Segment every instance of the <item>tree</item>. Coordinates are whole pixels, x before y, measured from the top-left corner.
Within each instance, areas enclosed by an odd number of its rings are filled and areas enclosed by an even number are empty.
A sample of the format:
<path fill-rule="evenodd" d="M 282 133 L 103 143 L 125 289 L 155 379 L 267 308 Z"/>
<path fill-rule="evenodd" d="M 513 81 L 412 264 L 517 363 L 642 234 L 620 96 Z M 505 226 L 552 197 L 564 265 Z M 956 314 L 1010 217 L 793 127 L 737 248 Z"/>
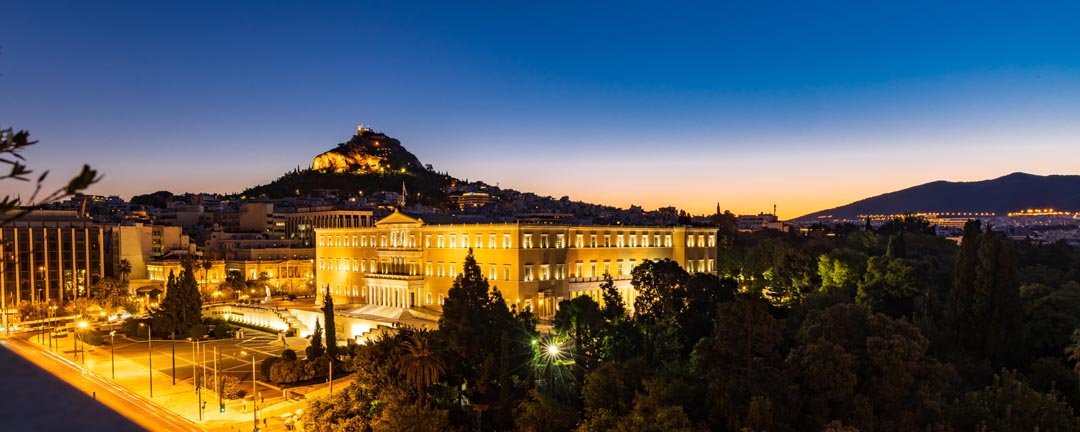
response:
<path fill-rule="evenodd" d="M 1002 370 L 1000 375 L 995 375 L 993 383 L 978 391 L 970 392 L 956 406 L 953 411 L 953 425 L 956 430 L 985 430 L 1010 432 L 1031 431 L 1071 431 L 1080 430 L 1080 420 L 1075 416 L 1072 408 L 1052 394 L 1045 394 L 1034 390 L 1018 378 L 1015 371 Z"/>
<path fill-rule="evenodd" d="M 422 394 L 428 388 L 437 383 L 444 373 L 446 368 L 437 339 L 433 337 L 433 333 L 426 329 L 418 329 L 407 332 L 403 345 L 404 351 L 398 362 L 398 367 L 405 379 Z"/>
<path fill-rule="evenodd" d="M 308 360 L 313 360 L 324 355 L 324 349 L 322 341 L 322 336 L 323 330 L 318 317 L 316 320 L 315 326 L 310 338 L 309 345 L 305 351 Z"/>
<path fill-rule="evenodd" d="M 119 307 L 122 306 L 129 297 L 126 285 L 120 281 L 112 278 L 103 278 L 96 283 L 92 291 L 94 300 L 96 301 L 111 314 Z"/>
<path fill-rule="evenodd" d="M 978 323 L 975 319 L 972 309 L 975 296 L 975 288 L 976 272 L 979 262 L 979 254 L 981 237 L 980 232 L 981 223 L 977 220 L 969 220 L 964 227 L 961 243 L 954 270 L 952 288 L 950 292 L 946 307 L 946 316 L 955 343 L 970 341 L 972 334 L 977 332 Z"/>
<path fill-rule="evenodd" d="M 619 292 L 614 286 L 613 280 L 610 274 L 603 275 L 604 281 L 600 284 L 603 306 L 602 311 L 605 318 L 610 321 L 625 317 L 626 313 L 625 305 Z"/>
<path fill-rule="evenodd" d="M 120 281 L 127 282 L 128 277 L 132 271 L 132 265 L 130 261 L 126 259 L 121 259 L 117 267 L 117 273 L 120 277 Z"/>
<path fill-rule="evenodd" d="M 49 171 L 44 172 L 36 178 L 34 191 L 28 200 L 23 201 L 22 197 L 6 195 L 0 197 L 0 225 L 5 225 L 9 222 L 28 213 L 24 211 L 9 217 L 9 213 L 19 209 L 28 210 L 39 208 L 43 205 L 76 195 L 101 179 L 97 172 L 84 164 L 79 174 L 69 180 L 67 184 L 39 200 L 37 199 Z M 0 180 L 10 179 L 20 181 L 29 182 L 29 176 L 33 171 L 24 164 L 25 158 L 20 153 L 38 142 L 29 139 L 29 132 L 22 130 L 15 132 L 13 128 L 0 129 L 0 165 L 8 165 L 10 169 L 7 174 L 0 174 Z"/>
<path fill-rule="evenodd" d="M 482 411 L 486 411 L 485 407 L 496 406 L 494 422 L 502 424 L 501 428 L 509 428 L 512 403 L 509 396 L 513 376 L 523 380 L 529 372 L 529 368 L 511 366 L 524 363 L 532 354 L 532 346 L 525 342 L 536 338 L 535 320 L 527 310 L 516 314 L 511 312 L 498 289 L 490 287 L 476 262 L 470 249 L 464 261 L 462 271 L 455 279 L 443 307 L 443 314 L 439 321 L 439 333 L 444 336 L 448 353 L 447 380 L 451 387 L 459 389 L 458 405 L 463 405 L 465 394 Z"/>
<path fill-rule="evenodd" d="M 783 324 L 769 313 L 769 304 L 765 299 L 752 295 L 739 295 L 734 301 L 720 304 L 716 313 L 717 317 L 711 337 L 701 339 L 696 345 L 691 357 L 692 371 L 705 380 L 706 392 L 707 420 L 713 429 L 738 429 L 752 396 L 772 394 L 777 386 L 781 371 L 778 367 L 781 358 L 779 348 L 783 341 Z"/>
<path fill-rule="evenodd" d="M 600 359 L 603 343 L 602 334 L 604 330 L 605 323 L 603 314 L 599 306 L 591 297 L 583 295 L 570 300 L 564 300 L 559 303 L 559 309 L 554 318 L 554 327 L 556 331 L 571 338 L 573 342 L 572 352 L 575 363 L 580 366 L 582 372 L 592 370 Z"/>
<path fill-rule="evenodd" d="M 165 297 L 161 302 L 159 310 L 154 313 L 154 328 L 174 334 L 188 334 L 192 327 L 201 322 L 201 307 L 202 303 L 193 269 L 194 263 L 191 258 L 185 257 L 181 262 L 182 269 L 178 277 L 174 277 L 171 272 Z"/>
<path fill-rule="evenodd" d="M 324 303 L 322 307 L 323 317 L 326 324 L 325 332 L 326 336 L 326 354 L 332 359 L 336 358 L 337 349 L 336 328 L 333 299 L 328 286 L 324 296 Z"/>
<path fill-rule="evenodd" d="M 204 281 L 203 285 L 206 286 L 208 281 L 208 271 L 213 268 L 213 261 L 209 257 L 203 256 L 198 262 L 200 268 L 203 269 L 204 275 Z"/>

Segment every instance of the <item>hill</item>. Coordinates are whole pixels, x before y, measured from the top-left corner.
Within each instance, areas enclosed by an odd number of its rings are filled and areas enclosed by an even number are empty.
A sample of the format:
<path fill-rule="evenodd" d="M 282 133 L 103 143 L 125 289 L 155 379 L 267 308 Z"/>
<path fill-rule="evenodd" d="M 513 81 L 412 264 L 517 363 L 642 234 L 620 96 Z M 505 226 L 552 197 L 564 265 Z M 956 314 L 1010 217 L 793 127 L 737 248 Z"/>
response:
<path fill-rule="evenodd" d="M 857 219 L 859 215 L 874 214 L 899 214 L 925 212 L 993 212 L 1001 215 L 1009 212 L 1032 208 L 1052 208 L 1060 210 L 1080 210 L 1080 175 L 1058 175 L 1042 176 L 1023 173 L 1015 173 L 994 179 L 971 182 L 961 182 L 937 181 L 861 200 L 842 206 L 809 214 L 795 219 L 795 221 L 811 221 L 827 215 L 832 219 Z"/>
<path fill-rule="evenodd" d="M 380 191 L 400 191 L 404 185 L 409 195 L 408 200 L 434 206 L 448 206 L 446 189 L 459 181 L 448 175 L 435 172 L 422 164 L 418 158 L 403 147 L 399 141 L 382 133 L 361 127 L 350 140 L 314 157 L 310 169 L 298 169 L 288 173 L 268 184 L 255 186 L 244 191 L 244 195 L 251 197 L 281 198 L 315 194 L 319 191 L 334 192 L 342 197 L 355 196 L 367 196 Z"/>

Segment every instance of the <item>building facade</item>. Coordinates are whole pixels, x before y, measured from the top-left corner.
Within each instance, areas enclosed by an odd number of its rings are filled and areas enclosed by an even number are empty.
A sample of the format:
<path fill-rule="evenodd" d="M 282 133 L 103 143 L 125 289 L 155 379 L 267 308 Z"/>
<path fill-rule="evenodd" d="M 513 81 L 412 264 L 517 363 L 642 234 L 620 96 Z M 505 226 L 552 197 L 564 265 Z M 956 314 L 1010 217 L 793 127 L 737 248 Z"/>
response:
<path fill-rule="evenodd" d="M 59 211 L 36 211 L 0 229 L 0 301 L 8 308 L 25 300 L 32 303 L 45 302 L 63 303 L 92 296 L 91 287 L 105 275 L 105 229 L 79 217 L 75 212 Z"/>
<path fill-rule="evenodd" d="M 647 260 L 673 259 L 690 272 L 716 272 L 716 232 L 714 228 L 603 226 L 580 226 L 524 224 L 428 225 L 421 220 L 396 212 L 368 227 L 345 229 L 316 229 L 316 284 L 320 298 L 328 287 L 336 304 L 371 304 L 402 308 L 423 306 L 440 309 L 471 248 L 483 275 L 502 293 L 508 304 L 521 309 L 528 308 L 543 316 L 553 315 L 558 301 L 581 295 L 590 295 L 599 301 L 599 286 L 605 274 L 611 275 L 627 304 L 632 306 L 634 294 L 629 282 L 632 268 Z"/>

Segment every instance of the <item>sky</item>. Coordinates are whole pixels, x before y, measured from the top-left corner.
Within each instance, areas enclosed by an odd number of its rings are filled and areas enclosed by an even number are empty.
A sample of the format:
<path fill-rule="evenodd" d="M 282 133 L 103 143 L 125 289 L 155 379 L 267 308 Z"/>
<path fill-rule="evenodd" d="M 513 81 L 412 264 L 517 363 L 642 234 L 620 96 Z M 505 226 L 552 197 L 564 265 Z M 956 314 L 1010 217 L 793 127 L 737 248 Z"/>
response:
<path fill-rule="evenodd" d="M 618 206 L 677 207 L 695 214 L 712 213 L 717 205 L 742 215 L 773 210 L 786 219 L 934 180 L 977 181 L 1020 171 L 1036 174 L 1079 174 L 1080 148 L 1080 4 L 1073 2 L 842 2 L 523 2 L 198 2 L 194 1 L 72 2 L 0 0 L 0 127 L 28 130 L 39 143 L 24 154 L 36 172 L 48 169 L 56 187 L 86 162 L 105 175 L 88 193 L 125 197 L 157 191 L 231 193 L 269 182 L 349 138 L 361 123 L 397 138 L 422 161 L 454 176 L 541 194 Z M 28 185 L 4 179 L 0 194 L 28 194 Z"/>

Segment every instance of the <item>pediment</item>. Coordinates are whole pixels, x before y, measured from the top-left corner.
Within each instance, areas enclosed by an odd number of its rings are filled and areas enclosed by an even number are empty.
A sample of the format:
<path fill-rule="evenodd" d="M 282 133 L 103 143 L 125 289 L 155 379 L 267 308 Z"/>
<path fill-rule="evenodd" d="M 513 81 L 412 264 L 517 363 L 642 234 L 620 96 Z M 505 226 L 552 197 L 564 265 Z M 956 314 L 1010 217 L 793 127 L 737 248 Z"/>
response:
<path fill-rule="evenodd" d="M 419 226 L 423 225 L 423 221 L 412 217 L 395 210 L 393 213 L 375 222 L 375 227 L 381 227 L 387 225 L 410 225 Z"/>

